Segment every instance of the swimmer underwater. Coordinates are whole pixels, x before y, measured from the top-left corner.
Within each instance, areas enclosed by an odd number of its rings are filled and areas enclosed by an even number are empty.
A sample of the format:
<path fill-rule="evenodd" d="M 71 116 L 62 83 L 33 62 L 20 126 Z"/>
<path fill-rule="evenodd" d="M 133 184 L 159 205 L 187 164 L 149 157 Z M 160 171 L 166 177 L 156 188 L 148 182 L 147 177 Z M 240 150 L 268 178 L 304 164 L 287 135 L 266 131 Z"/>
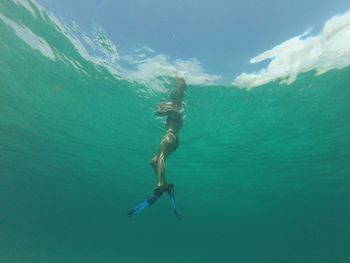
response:
<path fill-rule="evenodd" d="M 174 192 L 174 184 L 168 184 L 165 177 L 165 166 L 167 157 L 177 149 L 179 142 L 178 134 L 183 124 L 183 118 L 181 113 L 184 95 L 186 88 L 186 84 L 184 79 L 176 76 L 176 84 L 169 98 L 169 102 L 162 102 L 158 104 L 156 114 L 158 116 L 167 117 L 165 126 L 166 132 L 160 143 L 159 149 L 152 159 L 151 164 L 155 172 L 157 179 L 157 186 L 153 193 L 152 197 L 140 203 L 127 214 L 131 217 L 140 213 L 146 208 L 155 203 L 162 195 L 165 191 L 170 197 L 172 206 L 177 217 L 181 220 L 181 218 L 177 209 Z"/>

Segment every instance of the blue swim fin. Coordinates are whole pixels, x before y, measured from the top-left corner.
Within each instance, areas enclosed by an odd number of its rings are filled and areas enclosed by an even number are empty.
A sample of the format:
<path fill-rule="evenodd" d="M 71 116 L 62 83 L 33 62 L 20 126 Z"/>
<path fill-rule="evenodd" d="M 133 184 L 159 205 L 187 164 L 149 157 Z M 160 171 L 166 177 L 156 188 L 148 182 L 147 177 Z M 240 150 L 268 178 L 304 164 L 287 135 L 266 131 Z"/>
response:
<path fill-rule="evenodd" d="M 142 212 L 144 209 L 150 205 L 148 200 L 146 200 L 144 201 L 139 204 L 128 213 L 129 218 L 130 217 L 138 214 Z"/>
<path fill-rule="evenodd" d="M 174 210 L 174 212 L 179 219 L 180 220 L 182 219 L 177 209 L 176 205 L 176 201 L 174 191 L 174 186 L 173 184 L 169 184 L 167 189 L 167 193 L 168 193 L 171 199 L 171 203 Z"/>
<path fill-rule="evenodd" d="M 141 213 L 144 209 L 150 206 L 156 201 L 160 198 L 159 197 L 158 195 L 154 195 L 154 196 L 140 203 L 128 213 L 128 216 L 131 217 L 135 215 L 137 215 Z"/>
<path fill-rule="evenodd" d="M 128 213 L 129 217 L 140 214 L 144 209 L 150 206 L 158 200 L 162 195 L 165 191 L 169 194 L 171 201 L 172 206 L 177 217 L 181 220 L 181 217 L 177 209 L 174 191 L 174 185 L 170 183 L 167 187 L 161 186 L 163 187 L 159 187 L 154 190 L 154 195 L 150 198 L 140 203 Z"/>
<path fill-rule="evenodd" d="M 165 187 L 159 187 L 154 190 L 153 195 L 152 197 L 140 203 L 132 210 L 127 214 L 131 217 L 133 217 L 132 216 L 140 214 L 145 208 L 150 206 L 154 204 L 154 202 L 158 200 L 162 195 L 166 189 Z"/>

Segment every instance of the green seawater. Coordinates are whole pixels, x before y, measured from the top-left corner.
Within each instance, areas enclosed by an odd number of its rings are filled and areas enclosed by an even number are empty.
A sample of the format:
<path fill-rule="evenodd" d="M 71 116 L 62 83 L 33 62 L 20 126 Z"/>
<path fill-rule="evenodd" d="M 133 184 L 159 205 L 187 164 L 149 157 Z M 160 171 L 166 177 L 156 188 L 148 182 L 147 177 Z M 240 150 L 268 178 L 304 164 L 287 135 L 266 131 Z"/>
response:
<path fill-rule="evenodd" d="M 0 262 L 9 263 L 155 263 L 159 262 L 176 263 L 232 262 L 243 263 L 259 262 L 294 263 L 349 263 L 350 257 L 350 68 L 335 70 L 316 77 L 314 72 L 303 74 L 292 84 L 287 86 L 274 83 L 250 90 L 226 86 L 189 86 L 186 95 L 185 122 L 180 134 L 180 147 L 167 161 L 167 179 L 175 185 L 177 201 L 183 220 L 179 221 L 173 214 L 168 196 L 164 196 L 154 205 L 135 218 L 128 218 L 127 212 L 140 201 L 151 195 L 155 185 L 155 176 L 149 163 L 164 133 L 164 120 L 155 117 L 154 112 L 158 101 L 167 98 L 167 94 L 150 90 L 147 86 L 116 78 L 105 67 L 96 65 L 84 59 L 69 40 L 55 25 L 45 13 L 40 15 L 36 6 L 31 6 L 36 16 L 22 6 L 6 0 L 0 4 Z M 22 40 L 4 17 L 30 30 L 49 44 L 56 57 L 63 55 L 79 63 L 79 68 L 59 59 L 51 60 Z"/>

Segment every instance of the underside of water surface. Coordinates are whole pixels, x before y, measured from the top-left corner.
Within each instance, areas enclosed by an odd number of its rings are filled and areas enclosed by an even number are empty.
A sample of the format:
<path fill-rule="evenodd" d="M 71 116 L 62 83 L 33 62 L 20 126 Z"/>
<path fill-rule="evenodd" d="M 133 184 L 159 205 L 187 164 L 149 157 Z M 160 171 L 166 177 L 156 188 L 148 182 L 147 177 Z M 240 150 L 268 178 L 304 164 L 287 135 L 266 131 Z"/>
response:
<path fill-rule="evenodd" d="M 114 262 L 119 263 L 196 262 L 272 262 L 345 263 L 350 261 L 350 209 L 350 67 L 329 70 L 320 76 L 313 70 L 299 74 L 294 82 L 282 84 L 278 79 L 252 89 L 239 88 L 233 85 L 215 84 L 215 76 L 200 75 L 214 84 L 198 82 L 199 76 L 195 75 L 189 78 L 185 99 L 184 124 L 179 136 L 180 144 L 176 152 L 167 159 L 166 174 L 168 181 L 174 184 L 178 208 L 184 218 L 180 222 L 174 215 L 168 197 L 164 195 L 158 202 L 136 217 L 128 219 L 127 212 L 138 202 L 151 196 L 157 180 L 149 163 L 164 134 L 164 119 L 154 116 L 157 104 L 167 99 L 173 84 L 173 76 L 165 71 L 153 73 L 152 78 L 143 78 L 148 64 L 134 70 L 116 64 L 117 55 L 103 37 L 97 38 L 108 51 L 105 56 L 92 55 L 93 45 L 89 49 L 79 45 L 79 40 L 59 20 L 32 1 L 2 1 L 0 7 L 0 262 L 16 263 Z"/>

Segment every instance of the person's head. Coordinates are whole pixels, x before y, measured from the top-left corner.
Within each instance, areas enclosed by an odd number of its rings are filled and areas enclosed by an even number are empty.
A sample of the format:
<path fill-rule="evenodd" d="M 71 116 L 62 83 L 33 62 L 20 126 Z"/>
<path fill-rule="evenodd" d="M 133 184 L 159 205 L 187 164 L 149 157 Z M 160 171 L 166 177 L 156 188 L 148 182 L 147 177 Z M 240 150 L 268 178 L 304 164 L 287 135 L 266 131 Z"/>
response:
<path fill-rule="evenodd" d="M 176 83 L 177 84 L 179 88 L 185 88 L 186 86 L 185 79 L 181 77 L 175 77 Z"/>

